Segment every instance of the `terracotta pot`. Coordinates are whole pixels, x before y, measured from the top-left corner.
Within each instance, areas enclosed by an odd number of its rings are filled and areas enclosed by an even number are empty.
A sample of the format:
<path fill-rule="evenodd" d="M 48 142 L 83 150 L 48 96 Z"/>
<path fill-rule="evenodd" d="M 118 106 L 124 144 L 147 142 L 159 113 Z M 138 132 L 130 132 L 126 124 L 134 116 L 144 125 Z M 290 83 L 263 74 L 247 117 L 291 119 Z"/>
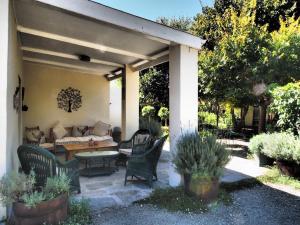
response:
<path fill-rule="evenodd" d="M 218 178 L 214 178 L 210 179 L 192 179 L 190 183 L 190 188 L 189 188 L 192 193 L 203 200 L 204 202 L 208 203 L 216 199 L 218 195 L 219 191 L 219 182 Z"/>
<path fill-rule="evenodd" d="M 263 166 L 272 166 L 275 160 L 261 153 L 257 153 L 256 155 L 255 153 L 255 157 L 258 162 L 258 166 L 262 167 Z"/>
<path fill-rule="evenodd" d="M 278 167 L 282 174 L 289 176 L 295 177 L 296 178 L 300 178 L 300 165 L 296 163 L 291 161 L 281 160 L 277 160 L 276 163 Z"/>
<path fill-rule="evenodd" d="M 67 218 L 68 206 L 68 195 L 64 194 L 54 199 L 47 201 L 45 201 L 39 204 L 34 208 L 30 208 L 26 207 L 24 203 L 17 202 L 12 204 L 12 213 L 9 220 L 9 225 L 37 225 L 46 224 L 57 225 L 63 221 Z"/>

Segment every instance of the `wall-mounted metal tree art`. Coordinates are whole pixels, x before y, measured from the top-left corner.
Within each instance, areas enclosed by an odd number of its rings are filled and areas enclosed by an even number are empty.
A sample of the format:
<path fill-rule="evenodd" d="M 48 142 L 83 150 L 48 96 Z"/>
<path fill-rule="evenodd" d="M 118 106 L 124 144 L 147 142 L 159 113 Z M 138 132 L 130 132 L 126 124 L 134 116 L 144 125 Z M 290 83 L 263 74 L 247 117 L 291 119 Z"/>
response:
<path fill-rule="evenodd" d="M 80 90 L 70 87 L 66 88 L 68 89 L 63 89 L 58 93 L 57 100 L 58 104 L 58 108 L 65 110 L 67 112 L 77 111 L 82 105 L 82 97 L 80 94 Z"/>

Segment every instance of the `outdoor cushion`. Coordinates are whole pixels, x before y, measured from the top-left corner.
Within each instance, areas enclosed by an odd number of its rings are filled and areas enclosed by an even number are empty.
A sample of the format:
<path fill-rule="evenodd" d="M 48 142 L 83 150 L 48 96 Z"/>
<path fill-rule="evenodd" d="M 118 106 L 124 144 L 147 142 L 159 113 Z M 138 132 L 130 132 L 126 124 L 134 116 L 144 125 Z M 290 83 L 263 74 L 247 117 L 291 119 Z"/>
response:
<path fill-rule="evenodd" d="M 131 148 L 129 149 L 119 149 L 119 152 L 128 156 L 130 156 L 132 153 L 132 149 Z"/>
<path fill-rule="evenodd" d="M 88 127 L 86 126 L 73 126 L 72 129 L 72 137 L 82 137 L 83 135 L 86 131 L 87 129 L 88 131 Z"/>
<path fill-rule="evenodd" d="M 133 141 L 133 145 L 145 143 L 150 136 L 149 134 L 137 134 L 134 139 Z"/>
<path fill-rule="evenodd" d="M 98 121 L 95 125 L 93 131 L 92 130 L 92 135 L 103 136 L 107 135 L 111 127 L 111 125 L 101 122 L 103 121 Z"/>
<path fill-rule="evenodd" d="M 60 122 L 58 123 L 54 126 L 53 131 L 55 138 L 56 139 L 60 139 L 67 135 L 68 132 L 67 131 L 62 125 Z"/>
<path fill-rule="evenodd" d="M 99 141 L 112 140 L 112 137 L 108 135 L 103 136 L 101 137 L 93 135 L 88 135 L 90 136 L 78 137 L 65 137 L 61 139 L 56 139 L 55 143 L 58 145 L 68 144 L 72 144 L 88 142 L 91 138 L 92 139 L 95 141 Z"/>

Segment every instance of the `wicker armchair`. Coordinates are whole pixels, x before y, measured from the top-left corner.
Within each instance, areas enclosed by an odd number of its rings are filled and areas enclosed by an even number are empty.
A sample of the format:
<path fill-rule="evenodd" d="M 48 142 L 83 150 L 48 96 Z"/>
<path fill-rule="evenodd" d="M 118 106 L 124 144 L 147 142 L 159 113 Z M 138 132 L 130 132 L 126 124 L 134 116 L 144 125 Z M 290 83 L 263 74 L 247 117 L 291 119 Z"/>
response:
<path fill-rule="evenodd" d="M 70 178 L 71 182 L 70 181 L 71 190 L 80 193 L 79 172 L 79 161 L 75 159 L 62 163 L 51 153 L 45 149 L 35 145 L 26 144 L 19 146 L 18 151 L 18 156 L 21 164 L 22 170 L 25 174 L 29 174 L 32 169 L 35 173 L 36 179 L 36 186 L 45 186 L 48 177 L 50 177 L 64 173 Z"/>
<path fill-rule="evenodd" d="M 118 146 L 118 150 L 121 154 L 119 156 L 117 163 L 121 165 L 125 165 L 128 159 L 128 155 L 129 157 L 132 153 L 133 149 L 134 146 L 144 144 L 152 140 L 152 137 L 149 130 L 147 129 L 139 129 L 139 130 L 135 132 L 131 138 L 129 140 L 121 141 Z M 139 149 L 141 148 L 137 148 L 135 149 Z"/>
<path fill-rule="evenodd" d="M 125 176 L 125 182 L 124 184 L 126 185 L 128 176 L 139 178 L 143 178 L 147 181 L 148 181 L 149 186 L 152 187 L 153 179 L 153 177 L 155 181 L 158 179 L 157 174 L 157 166 L 162 150 L 164 143 L 167 139 L 167 135 L 166 135 L 155 142 L 154 144 L 150 145 L 147 143 L 143 145 L 137 145 L 137 146 L 133 148 L 133 152 L 131 156 L 129 157 Z M 144 147 L 145 148 L 144 152 L 140 149 Z M 134 151 L 135 149 L 139 149 L 138 151 Z"/>

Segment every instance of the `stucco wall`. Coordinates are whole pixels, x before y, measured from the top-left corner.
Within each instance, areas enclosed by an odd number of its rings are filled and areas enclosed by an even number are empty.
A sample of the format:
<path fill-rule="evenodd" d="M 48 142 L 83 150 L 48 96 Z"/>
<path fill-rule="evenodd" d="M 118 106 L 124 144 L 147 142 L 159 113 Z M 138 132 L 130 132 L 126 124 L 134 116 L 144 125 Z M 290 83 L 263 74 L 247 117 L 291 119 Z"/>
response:
<path fill-rule="evenodd" d="M 118 126 L 116 127 L 121 127 L 122 105 L 122 99 L 121 92 L 122 90 L 121 85 L 121 81 L 119 80 L 115 80 L 110 82 L 110 120 L 113 127 Z"/>
<path fill-rule="evenodd" d="M 13 108 L 13 97 L 15 90 L 18 85 L 18 74 L 22 79 L 22 67 L 21 52 L 19 48 L 19 43 L 14 15 L 12 7 L 12 1 L 2 0 L 0 3 L 0 76 L 0 135 L 0 177 L 5 173 L 18 168 L 18 159 L 16 151 L 21 139 L 21 113 L 17 113 Z M 6 210 L 0 206 L 0 221 L 5 215 Z"/>
<path fill-rule="evenodd" d="M 24 103 L 30 107 L 28 111 L 23 113 L 24 121 L 24 126 L 30 127 L 38 125 L 47 135 L 50 128 L 58 121 L 62 122 L 63 126 L 82 125 L 94 125 L 96 121 L 101 120 L 105 122 L 109 122 L 109 83 L 103 76 L 91 75 L 65 69 L 44 65 L 29 63 L 24 63 L 24 67 L 25 87 L 26 87 Z M 82 99 L 82 107 L 77 111 L 70 113 L 58 108 L 56 98 L 60 90 L 71 87 L 81 90 Z"/>
<path fill-rule="evenodd" d="M 22 115 L 21 111 L 17 112 L 13 107 L 13 98 L 16 88 L 19 84 L 18 75 L 23 82 L 22 59 L 22 53 L 20 49 L 20 41 L 17 32 L 16 27 L 16 23 L 13 10 L 10 4 L 9 23 L 8 50 L 7 85 L 7 156 L 7 167 L 8 171 L 12 169 L 18 169 L 19 165 L 19 161 L 17 155 L 17 147 L 21 144 L 22 138 Z"/>

